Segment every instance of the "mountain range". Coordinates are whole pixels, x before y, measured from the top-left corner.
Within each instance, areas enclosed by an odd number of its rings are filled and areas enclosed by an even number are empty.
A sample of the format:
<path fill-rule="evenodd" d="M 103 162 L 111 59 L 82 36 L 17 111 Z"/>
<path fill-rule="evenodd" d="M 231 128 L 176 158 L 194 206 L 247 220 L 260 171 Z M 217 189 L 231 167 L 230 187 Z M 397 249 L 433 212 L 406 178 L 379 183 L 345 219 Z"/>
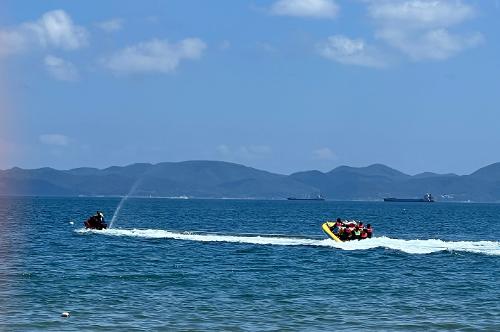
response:
<path fill-rule="evenodd" d="M 500 162 L 482 168 L 469 175 L 441 174 L 427 172 L 411 176 L 381 164 L 375 164 L 365 167 L 340 166 L 328 172 L 312 171 L 299 172 L 289 175 L 277 174 L 233 163 L 218 161 L 186 161 L 184 162 L 167 162 L 155 164 L 139 163 L 121 167 L 115 166 L 103 169 L 91 168 L 78 168 L 67 170 L 58 170 L 50 168 L 28 169 L 14 168 L 0 171 L 0 195 L 25 196 L 120 196 L 128 194 L 135 196 L 170 197 L 186 196 L 196 198 L 247 198 L 280 199 L 292 196 L 301 198 L 320 194 L 331 200 L 381 200 L 385 197 L 421 197 L 426 193 L 432 193 L 438 201 L 500 202 Z"/>

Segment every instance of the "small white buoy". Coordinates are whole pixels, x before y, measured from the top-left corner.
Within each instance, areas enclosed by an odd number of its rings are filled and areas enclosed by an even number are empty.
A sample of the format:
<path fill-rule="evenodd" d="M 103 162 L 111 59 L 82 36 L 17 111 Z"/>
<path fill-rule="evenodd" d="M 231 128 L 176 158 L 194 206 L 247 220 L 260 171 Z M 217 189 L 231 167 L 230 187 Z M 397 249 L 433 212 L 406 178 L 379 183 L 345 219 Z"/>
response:
<path fill-rule="evenodd" d="M 74 222 L 72 221 L 69 222 L 70 225 L 74 225 Z"/>
<path fill-rule="evenodd" d="M 67 318 L 71 315 L 70 314 L 69 312 L 62 312 L 61 317 Z"/>

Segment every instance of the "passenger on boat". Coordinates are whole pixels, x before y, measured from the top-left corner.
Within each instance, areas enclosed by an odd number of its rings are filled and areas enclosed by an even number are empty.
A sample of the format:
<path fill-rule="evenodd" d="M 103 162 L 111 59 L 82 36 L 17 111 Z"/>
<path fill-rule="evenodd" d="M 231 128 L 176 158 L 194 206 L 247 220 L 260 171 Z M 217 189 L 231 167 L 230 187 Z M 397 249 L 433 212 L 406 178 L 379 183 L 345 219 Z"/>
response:
<path fill-rule="evenodd" d="M 365 229 L 367 233 L 367 237 L 370 238 L 372 238 L 373 230 L 371 226 L 371 224 L 367 224 L 366 228 Z"/>
<path fill-rule="evenodd" d="M 340 222 L 336 222 L 332 229 L 332 232 L 336 235 L 338 235 L 340 233 L 342 224 Z"/>
<path fill-rule="evenodd" d="M 334 226 L 330 226 L 330 230 L 336 235 L 338 235 L 341 227 L 342 227 L 343 223 L 342 224 L 341 218 L 337 218 L 333 225 Z"/>
<path fill-rule="evenodd" d="M 335 234 L 340 238 L 342 238 L 343 234 L 345 230 L 345 227 L 341 224 L 340 223 L 339 228 L 338 234 Z"/>
<path fill-rule="evenodd" d="M 352 240 L 352 231 L 350 227 L 345 227 L 343 233 L 342 231 L 342 236 L 341 240 L 343 241 L 347 241 Z"/>
<path fill-rule="evenodd" d="M 352 239 L 355 239 L 355 235 L 354 233 L 356 228 L 356 224 L 353 222 L 352 222 L 348 225 L 348 229 L 349 229 L 352 236 Z"/>
<path fill-rule="evenodd" d="M 357 240 L 361 239 L 361 231 L 359 226 L 356 226 L 353 232 L 353 239 L 359 239 Z"/>
<path fill-rule="evenodd" d="M 336 221 L 331 223 L 330 229 L 341 241 L 362 240 L 373 237 L 373 230 L 370 224 L 367 224 L 365 227 L 363 222 L 358 222 L 351 220 L 352 221 L 347 220 L 343 221 L 341 218 L 337 218 Z"/>
<path fill-rule="evenodd" d="M 345 226 L 344 228 L 343 226 L 340 230 L 339 234 L 338 236 L 341 241 L 346 241 L 347 237 L 347 234 Z"/>

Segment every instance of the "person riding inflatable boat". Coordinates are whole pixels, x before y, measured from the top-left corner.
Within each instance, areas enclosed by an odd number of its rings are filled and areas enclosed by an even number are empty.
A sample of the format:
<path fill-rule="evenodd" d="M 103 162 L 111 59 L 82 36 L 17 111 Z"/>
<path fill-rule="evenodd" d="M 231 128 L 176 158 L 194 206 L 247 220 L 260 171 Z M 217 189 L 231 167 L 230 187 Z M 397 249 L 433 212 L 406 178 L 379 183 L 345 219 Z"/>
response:
<path fill-rule="evenodd" d="M 354 240 L 363 240 L 372 237 L 373 230 L 370 224 L 364 226 L 362 222 L 350 221 L 343 221 L 339 218 L 335 221 L 327 221 L 322 224 L 322 229 L 329 237 L 335 241 L 340 242 L 344 242 Z"/>
<path fill-rule="evenodd" d="M 84 223 L 85 227 L 88 229 L 94 229 L 99 230 L 106 229 L 107 225 L 104 220 L 104 216 L 102 212 L 98 211 L 97 212 L 97 213 L 89 218 Z"/>

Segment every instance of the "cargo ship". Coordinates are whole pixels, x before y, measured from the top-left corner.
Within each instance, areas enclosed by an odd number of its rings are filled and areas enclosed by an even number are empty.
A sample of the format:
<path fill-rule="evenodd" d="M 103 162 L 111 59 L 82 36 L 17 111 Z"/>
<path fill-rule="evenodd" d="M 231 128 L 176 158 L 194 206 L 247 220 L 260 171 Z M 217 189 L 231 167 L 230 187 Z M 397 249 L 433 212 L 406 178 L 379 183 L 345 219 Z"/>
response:
<path fill-rule="evenodd" d="M 387 202 L 425 202 L 427 203 L 434 202 L 434 200 L 433 196 L 429 193 L 422 198 L 392 198 L 394 197 L 388 198 L 384 198 L 384 201 Z"/>
<path fill-rule="evenodd" d="M 316 195 L 318 196 L 312 197 L 299 198 L 297 197 L 288 197 L 287 200 L 298 201 L 323 201 L 326 199 L 320 195 Z"/>

